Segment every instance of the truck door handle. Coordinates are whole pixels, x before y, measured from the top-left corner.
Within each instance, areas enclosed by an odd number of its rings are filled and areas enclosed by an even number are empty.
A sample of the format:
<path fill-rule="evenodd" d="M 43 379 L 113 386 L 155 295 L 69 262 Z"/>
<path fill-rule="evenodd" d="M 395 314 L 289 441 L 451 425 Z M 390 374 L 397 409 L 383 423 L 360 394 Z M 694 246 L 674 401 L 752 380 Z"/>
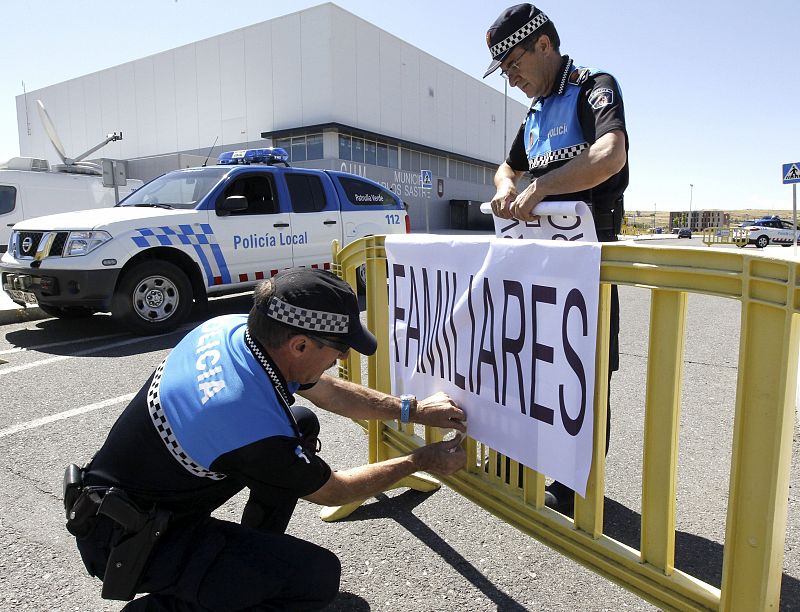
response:
<path fill-rule="evenodd" d="M 273 227 L 277 228 L 284 227 L 289 227 L 289 224 L 287 223 L 277 223 L 273 224 Z"/>
<path fill-rule="evenodd" d="M 328 225 L 336 224 L 338 222 L 335 220 L 327 220 L 323 222 L 323 224 Z"/>

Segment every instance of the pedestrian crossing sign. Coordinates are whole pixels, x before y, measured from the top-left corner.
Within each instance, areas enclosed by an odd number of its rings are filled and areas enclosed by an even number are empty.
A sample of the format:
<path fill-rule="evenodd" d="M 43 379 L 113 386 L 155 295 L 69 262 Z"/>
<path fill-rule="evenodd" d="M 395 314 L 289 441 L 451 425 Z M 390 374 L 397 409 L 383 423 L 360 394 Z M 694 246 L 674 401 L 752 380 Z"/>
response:
<path fill-rule="evenodd" d="M 432 170 L 421 170 L 421 185 L 423 189 L 432 189 Z"/>
<path fill-rule="evenodd" d="M 800 162 L 794 162 L 796 163 L 783 164 L 782 168 L 783 184 L 800 183 Z"/>

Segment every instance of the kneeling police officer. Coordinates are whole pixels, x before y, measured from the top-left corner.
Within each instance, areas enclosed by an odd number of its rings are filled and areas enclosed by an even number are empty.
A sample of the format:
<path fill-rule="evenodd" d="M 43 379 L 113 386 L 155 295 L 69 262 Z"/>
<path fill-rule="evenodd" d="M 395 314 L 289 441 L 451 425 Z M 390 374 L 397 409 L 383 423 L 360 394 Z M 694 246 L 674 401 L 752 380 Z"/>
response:
<path fill-rule="evenodd" d="M 103 446 L 83 470 L 72 464 L 65 473 L 65 505 L 70 529 L 89 573 L 103 580 L 103 598 L 129 600 L 137 593 L 149 593 L 127 604 L 125 610 L 158 610 L 321 609 L 337 596 L 341 569 L 338 558 L 328 550 L 284 533 L 299 498 L 326 505 L 340 505 L 368 498 L 418 470 L 450 475 L 465 465 L 466 455 L 456 440 L 426 445 L 402 457 L 334 473 L 319 456 L 319 422 L 311 410 L 293 405 L 296 392 L 319 407 L 350 418 L 410 420 L 417 423 L 465 431 L 465 415 L 446 394 L 438 393 L 424 400 L 400 399 L 323 374 L 352 348 L 367 356 L 376 352 L 377 340 L 361 322 L 356 296 L 345 282 L 326 271 L 292 268 L 258 285 L 250 315 L 229 315 L 211 319 L 188 334 L 163 361 L 114 424 Z M 239 524 L 210 517 L 212 512 L 247 486 L 250 495 Z"/>

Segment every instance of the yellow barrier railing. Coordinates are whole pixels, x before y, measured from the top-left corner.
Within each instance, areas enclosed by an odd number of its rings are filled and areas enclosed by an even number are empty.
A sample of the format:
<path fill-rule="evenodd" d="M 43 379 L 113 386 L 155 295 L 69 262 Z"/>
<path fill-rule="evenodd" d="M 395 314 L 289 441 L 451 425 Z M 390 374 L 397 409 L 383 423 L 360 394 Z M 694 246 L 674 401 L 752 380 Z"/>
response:
<path fill-rule="evenodd" d="M 734 244 L 739 247 L 743 247 L 748 244 L 749 236 L 749 230 L 744 228 L 734 227 L 711 227 L 702 230 L 703 238 L 703 242 L 709 246 L 724 244 Z"/>
<path fill-rule="evenodd" d="M 471 438 L 467 438 L 468 467 L 443 480 L 454 490 L 524 532 L 664 609 L 691 610 L 759 611 L 778 608 L 788 501 L 788 488 L 797 376 L 800 310 L 799 263 L 735 251 L 633 246 L 602 244 L 596 382 L 607 377 L 610 283 L 650 288 L 652 292 L 646 389 L 640 550 L 636 550 L 603 534 L 603 502 L 605 475 L 606 384 L 595 384 L 594 451 L 586 498 L 576 497 L 574 521 L 544 506 L 544 476 L 514 462 Z M 738 299 L 741 303 L 741 326 L 735 416 L 721 590 L 674 567 L 678 435 L 687 298 L 689 292 Z M 368 324 L 379 340 L 379 352 L 368 358 L 369 386 L 390 392 L 387 281 L 384 237 L 376 236 L 356 241 L 340 251 L 334 246 L 335 269 L 355 287 L 355 268 L 366 263 L 368 284 L 366 297 Z M 368 426 L 370 462 L 400 455 L 440 436 L 439 431 L 426 427 L 424 437 L 415 435 L 413 427 L 391 422 L 370 421 Z M 361 357 L 353 352 L 340 366 L 340 375 L 360 383 Z M 397 484 L 426 491 L 439 486 L 431 477 L 413 477 Z M 352 512 L 359 504 L 327 511 L 325 520 L 335 520 Z"/>

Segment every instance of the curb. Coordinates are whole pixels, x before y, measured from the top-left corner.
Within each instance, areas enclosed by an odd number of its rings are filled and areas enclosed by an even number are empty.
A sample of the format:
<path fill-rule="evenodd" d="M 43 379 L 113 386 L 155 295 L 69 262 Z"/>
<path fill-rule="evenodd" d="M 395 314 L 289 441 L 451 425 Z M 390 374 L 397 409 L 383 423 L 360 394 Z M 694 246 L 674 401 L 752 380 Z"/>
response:
<path fill-rule="evenodd" d="M 51 317 L 38 307 L 21 308 L 4 309 L 0 311 L 0 325 L 5 325 L 15 323 L 38 320 Z"/>

